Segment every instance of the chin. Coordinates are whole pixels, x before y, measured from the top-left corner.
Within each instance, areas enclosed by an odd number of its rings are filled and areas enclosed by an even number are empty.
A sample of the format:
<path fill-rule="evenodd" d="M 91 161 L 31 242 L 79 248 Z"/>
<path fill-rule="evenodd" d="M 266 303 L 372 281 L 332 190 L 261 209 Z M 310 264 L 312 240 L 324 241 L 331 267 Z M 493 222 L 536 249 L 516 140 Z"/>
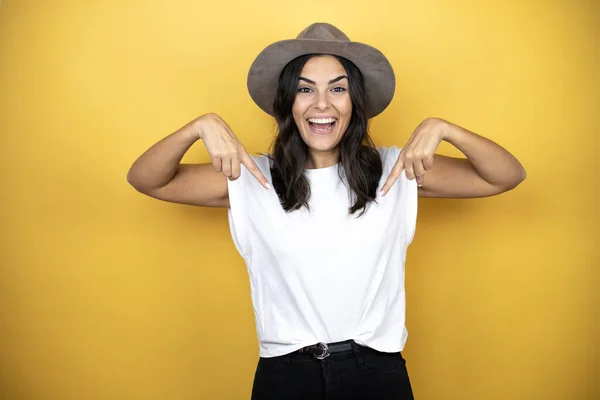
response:
<path fill-rule="evenodd" d="M 310 148 L 309 149 L 315 152 L 325 153 L 328 152 L 335 150 L 337 147 L 338 146 L 319 146 L 311 145 L 310 143 L 306 145 Z"/>
<path fill-rule="evenodd" d="M 329 137 L 331 138 L 326 137 L 320 138 L 308 137 L 304 136 L 303 140 L 310 149 L 321 152 L 325 152 L 333 150 L 337 148 L 339 144 L 339 141 L 337 137 Z"/>

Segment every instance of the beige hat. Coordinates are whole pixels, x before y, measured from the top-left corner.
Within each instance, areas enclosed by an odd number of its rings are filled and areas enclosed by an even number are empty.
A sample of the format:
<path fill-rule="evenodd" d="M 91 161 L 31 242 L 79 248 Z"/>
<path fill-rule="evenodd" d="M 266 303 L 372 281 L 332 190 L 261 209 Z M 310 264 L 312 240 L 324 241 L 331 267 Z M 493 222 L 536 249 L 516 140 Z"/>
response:
<path fill-rule="evenodd" d="M 294 39 L 278 41 L 265 48 L 256 58 L 250 68 L 247 81 L 248 90 L 252 98 L 260 108 L 270 115 L 273 115 L 273 105 L 281 72 L 288 63 L 297 57 L 307 54 L 329 54 L 343 57 L 354 63 L 363 74 L 367 96 L 367 118 L 371 118 L 381 113 L 389 104 L 393 97 L 395 89 L 395 76 L 391 65 L 385 56 L 377 49 L 368 45 L 351 41 L 342 31 L 330 24 L 324 23 L 315 23 L 305 29 Z"/>

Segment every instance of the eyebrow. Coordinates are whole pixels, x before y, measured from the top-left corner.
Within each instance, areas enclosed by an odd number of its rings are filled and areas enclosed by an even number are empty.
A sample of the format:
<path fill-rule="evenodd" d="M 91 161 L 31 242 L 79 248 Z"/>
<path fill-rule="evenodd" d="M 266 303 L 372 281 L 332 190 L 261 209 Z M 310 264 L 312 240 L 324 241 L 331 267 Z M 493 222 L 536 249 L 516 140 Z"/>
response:
<path fill-rule="evenodd" d="M 329 81 L 328 84 L 332 84 L 337 82 L 343 79 L 347 79 L 349 78 L 345 75 L 342 75 Z M 299 80 L 305 81 L 310 84 L 315 85 L 316 85 L 316 82 L 307 78 L 301 76 L 300 75 Z"/>

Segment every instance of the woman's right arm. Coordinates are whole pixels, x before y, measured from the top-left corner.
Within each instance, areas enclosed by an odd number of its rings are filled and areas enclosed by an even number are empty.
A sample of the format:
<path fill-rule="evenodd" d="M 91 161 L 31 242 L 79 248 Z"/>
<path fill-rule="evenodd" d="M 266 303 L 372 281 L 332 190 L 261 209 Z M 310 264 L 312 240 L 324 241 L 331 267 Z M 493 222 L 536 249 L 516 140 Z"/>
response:
<path fill-rule="evenodd" d="M 159 141 L 143 153 L 132 165 L 127 175 L 127 180 L 136 190 L 153 198 L 176 203 L 213 207 L 229 207 L 227 179 L 236 180 L 240 175 L 240 165 L 244 165 L 266 189 L 270 188 L 266 179 L 225 122 L 217 114 L 206 114 L 190 122 L 175 132 Z M 203 141 L 211 158 L 212 164 L 181 164 L 182 158 L 192 145 L 199 139 Z"/>

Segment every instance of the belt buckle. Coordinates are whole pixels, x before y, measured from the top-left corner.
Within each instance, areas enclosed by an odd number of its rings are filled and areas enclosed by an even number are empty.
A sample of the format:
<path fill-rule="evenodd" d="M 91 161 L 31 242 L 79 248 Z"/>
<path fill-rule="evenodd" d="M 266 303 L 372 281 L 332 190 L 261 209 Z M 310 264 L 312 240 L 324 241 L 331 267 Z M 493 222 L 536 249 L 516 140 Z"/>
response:
<path fill-rule="evenodd" d="M 322 360 L 328 357 L 330 354 L 328 350 L 328 345 L 325 343 L 320 342 L 315 345 L 319 347 L 323 350 L 321 354 L 313 354 L 316 359 Z"/>

